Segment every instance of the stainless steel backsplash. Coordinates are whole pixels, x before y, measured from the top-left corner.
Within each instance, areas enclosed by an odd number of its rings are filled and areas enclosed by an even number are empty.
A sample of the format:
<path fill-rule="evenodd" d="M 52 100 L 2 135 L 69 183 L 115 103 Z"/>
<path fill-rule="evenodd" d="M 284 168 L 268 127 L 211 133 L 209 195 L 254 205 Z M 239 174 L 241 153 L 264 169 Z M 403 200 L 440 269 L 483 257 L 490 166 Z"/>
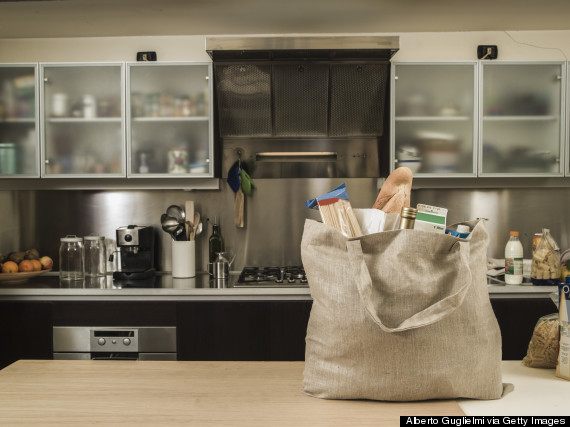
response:
<path fill-rule="evenodd" d="M 160 229 L 159 217 L 170 204 L 182 204 L 189 199 L 194 201 L 204 220 L 204 232 L 197 239 L 197 269 L 205 271 L 208 254 L 208 238 L 211 231 L 204 218 L 219 218 L 227 248 L 234 250 L 237 256 L 232 270 L 239 270 L 246 265 L 295 265 L 301 263 L 300 244 L 305 218 L 319 219 L 318 211 L 305 209 L 305 201 L 327 192 L 341 183 L 346 182 L 351 203 L 354 208 L 370 208 L 375 200 L 378 192 L 378 180 L 365 178 L 351 179 L 324 179 L 255 179 L 257 187 L 245 203 L 246 228 L 238 229 L 233 224 L 234 194 L 224 181 L 218 191 L 140 190 L 119 191 L 37 190 L 0 191 L 0 252 L 4 253 L 36 247 L 41 253 L 51 256 L 57 262 L 60 237 L 70 234 L 82 236 L 95 232 L 114 240 L 116 227 L 132 224 L 154 226 L 156 241 L 156 268 L 170 272 L 171 238 Z M 509 189 L 420 189 L 412 191 L 412 204 L 425 203 L 448 208 L 448 224 L 476 218 L 487 218 L 490 235 L 489 256 L 502 259 L 509 230 L 519 230 L 526 257 L 530 257 L 532 236 L 544 227 L 549 228 L 562 249 L 570 247 L 568 213 L 570 209 L 569 189 L 560 188 L 513 188 Z"/>

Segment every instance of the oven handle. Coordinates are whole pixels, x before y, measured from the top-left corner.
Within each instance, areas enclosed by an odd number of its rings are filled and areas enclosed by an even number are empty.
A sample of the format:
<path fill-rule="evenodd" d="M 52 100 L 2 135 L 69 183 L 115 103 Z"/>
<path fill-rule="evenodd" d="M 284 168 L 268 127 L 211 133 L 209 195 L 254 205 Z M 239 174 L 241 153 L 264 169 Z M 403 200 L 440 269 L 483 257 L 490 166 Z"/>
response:
<path fill-rule="evenodd" d="M 132 353 L 128 355 L 122 354 L 99 355 L 91 355 L 91 360 L 120 360 L 131 361 L 135 361 L 139 360 L 138 353 Z"/>
<path fill-rule="evenodd" d="M 326 161 L 337 161 L 337 152 L 259 152 L 255 155 L 257 161 L 276 162 L 303 162 Z"/>

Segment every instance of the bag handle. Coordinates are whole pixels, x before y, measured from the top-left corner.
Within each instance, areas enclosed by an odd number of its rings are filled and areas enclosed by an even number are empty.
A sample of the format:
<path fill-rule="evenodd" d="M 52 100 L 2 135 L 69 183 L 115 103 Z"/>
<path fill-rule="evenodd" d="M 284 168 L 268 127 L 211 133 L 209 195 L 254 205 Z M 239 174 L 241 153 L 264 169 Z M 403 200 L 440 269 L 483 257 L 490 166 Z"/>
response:
<path fill-rule="evenodd" d="M 400 332 L 418 328 L 438 322 L 445 317 L 450 314 L 462 304 L 464 298 L 472 283 L 472 276 L 469 267 L 469 254 L 470 250 L 468 242 L 457 242 L 460 248 L 460 257 L 464 266 L 467 270 L 468 276 L 459 290 L 454 293 L 447 296 L 435 303 L 401 322 L 398 326 L 392 328 L 385 325 L 376 311 L 371 297 L 373 290 L 372 278 L 365 262 L 360 239 L 347 240 L 347 246 L 349 258 L 352 265 L 358 267 L 357 282 L 357 288 L 366 310 L 368 314 L 377 325 L 384 331 L 390 333 Z"/>

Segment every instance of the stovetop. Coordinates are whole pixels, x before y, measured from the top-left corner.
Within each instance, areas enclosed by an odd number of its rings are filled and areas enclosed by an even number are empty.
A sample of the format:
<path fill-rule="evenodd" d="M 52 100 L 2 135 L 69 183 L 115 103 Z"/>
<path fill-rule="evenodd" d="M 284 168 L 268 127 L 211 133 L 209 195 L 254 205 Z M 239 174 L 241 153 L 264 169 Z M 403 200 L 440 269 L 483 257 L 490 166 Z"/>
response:
<path fill-rule="evenodd" d="M 273 287 L 277 286 L 296 287 L 308 287 L 306 275 L 303 266 L 287 266 L 283 267 L 245 267 L 242 271 L 234 287 Z"/>

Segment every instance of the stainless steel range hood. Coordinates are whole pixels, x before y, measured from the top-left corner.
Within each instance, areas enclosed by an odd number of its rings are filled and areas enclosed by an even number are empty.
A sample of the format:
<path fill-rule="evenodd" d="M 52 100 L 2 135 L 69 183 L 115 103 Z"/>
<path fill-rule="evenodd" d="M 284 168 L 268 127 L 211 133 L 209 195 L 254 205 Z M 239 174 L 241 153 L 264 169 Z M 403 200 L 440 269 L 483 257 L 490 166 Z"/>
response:
<path fill-rule="evenodd" d="M 299 59 L 305 60 L 310 59 L 337 60 L 360 59 L 383 59 L 388 60 L 399 50 L 399 36 L 304 36 L 301 37 L 206 37 L 206 50 L 214 61 L 233 60 L 276 60 Z"/>
<path fill-rule="evenodd" d="M 340 36 L 335 37 L 211 37 L 206 39 L 206 50 L 213 60 L 217 134 L 223 151 L 222 172 L 224 175 L 238 157 L 252 165 L 250 173 L 255 177 L 376 177 L 384 175 L 387 168 L 380 165 L 388 152 L 388 126 L 390 59 L 398 49 L 399 37 Z"/>

